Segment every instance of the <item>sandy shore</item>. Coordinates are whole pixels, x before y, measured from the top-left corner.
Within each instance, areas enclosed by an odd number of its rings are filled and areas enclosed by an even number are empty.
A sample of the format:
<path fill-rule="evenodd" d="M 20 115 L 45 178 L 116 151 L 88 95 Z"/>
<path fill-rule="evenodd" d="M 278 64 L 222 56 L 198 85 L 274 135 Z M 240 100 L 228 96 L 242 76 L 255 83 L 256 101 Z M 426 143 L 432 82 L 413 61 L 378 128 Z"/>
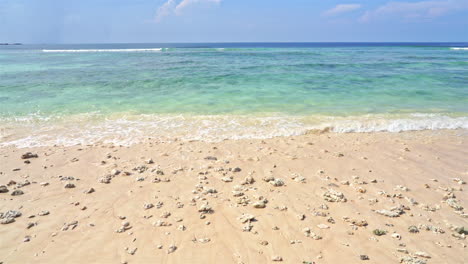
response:
<path fill-rule="evenodd" d="M 230 140 L 218 143 L 190 142 L 147 143 L 128 147 L 115 147 L 107 145 L 18 149 L 12 147 L 0 149 L 0 186 L 0 210 L 3 214 L 0 226 L 0 263 L 270 263 L 276 261 L 288 263 L 468 263 L 465 235 L 468 225 L 466 210 L 468 199 L 464 182 L 468 181 L 468 132 L 464 130 L 394 133 L 348 134 L 329 133 L 259 140 Z M 35 157 L 22 157 L 27 151 L 39 156 Z"/>

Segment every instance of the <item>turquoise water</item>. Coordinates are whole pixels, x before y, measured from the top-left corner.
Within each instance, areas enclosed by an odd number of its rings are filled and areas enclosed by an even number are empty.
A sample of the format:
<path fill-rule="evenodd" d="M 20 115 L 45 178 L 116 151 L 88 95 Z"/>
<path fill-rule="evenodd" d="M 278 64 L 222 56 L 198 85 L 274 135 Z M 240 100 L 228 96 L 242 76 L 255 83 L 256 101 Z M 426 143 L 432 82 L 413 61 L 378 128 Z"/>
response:
<path fill-rule="evenodd" d="M 47 137 L 49 143 L 74 130 L 74 143 L 82 143 L 111 140 L 118 130 L 130 131 L 117 137 L 121 139 L 127 137 L 187 137 L 190 133 L 195 138 L 217 138 L 254 137 L 299 134 L 308 129 L 330 125 L 341 131 L 368 131 L 452 128 L 468 128 L 468 49 L 452 49 L 448 44 L 426 45 L 345 44 L 341 45 L 272 44 L 268 45 L 214 44 L 202 46 L 156 44 L 143 46 L 139 45 L 37 46 L 0 47 L 0 115 L 2 136 L 0 143 L 20 145 L 18 141 L 41 145 Z"/>

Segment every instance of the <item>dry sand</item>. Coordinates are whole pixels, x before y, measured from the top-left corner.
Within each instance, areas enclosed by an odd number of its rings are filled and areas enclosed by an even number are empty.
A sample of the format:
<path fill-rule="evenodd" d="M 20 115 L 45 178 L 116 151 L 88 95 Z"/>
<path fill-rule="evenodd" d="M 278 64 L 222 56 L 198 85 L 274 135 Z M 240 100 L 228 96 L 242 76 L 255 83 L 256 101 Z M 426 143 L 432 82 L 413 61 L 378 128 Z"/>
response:
<path fill-rule="evenodd" d="M 123 147 L 105 145 L 19 149 L 11 147 L 0 149 L 0 185 L 7 185 L 8 192 L 0 193 L 0 212 L 4 213 L 0 227 L 0 263 L 271 263 L 275 261 L 286 263 L 468 263 L 465 235 L 468 225 L 466 210 L 468 199 L 464 182 L 468 181 L 468 134 L 466 130 L 393 133 L 345 134 L 328 133 L 260 140 L 229 140 L 218 143 L 194 142 L 155 142 Z M 37 158 L 20 158 L 26 152 L 37 154 Z M 5 216 L 8 210 L 20 211 L 21 216 L 14 218 L 12 212 Z M 18 189 L 24 194 L 12 196 Z"/>

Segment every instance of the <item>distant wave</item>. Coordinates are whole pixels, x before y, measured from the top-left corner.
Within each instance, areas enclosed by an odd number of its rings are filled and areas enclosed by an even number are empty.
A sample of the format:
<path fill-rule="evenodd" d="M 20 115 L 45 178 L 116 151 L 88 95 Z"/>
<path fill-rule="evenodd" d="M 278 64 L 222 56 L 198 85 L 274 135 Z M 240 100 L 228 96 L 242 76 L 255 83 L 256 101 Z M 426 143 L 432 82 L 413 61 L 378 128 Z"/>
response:
<path fill-rule="evenodd" d="M 85 53 L 106 52 L 151 52 L 162 51 L 162 49 L 160 48 L 149 48 L 145 49 L 68 49 L 62 50 L 56 49 L 58 50 L 52 49 L 46 49 L 42 50 L 42 52 L 51 53 Z"/>
<path fill-rule="evenodd" d="M 259 139 L 307 134 L 316 131 L 329 131 L 337 133 L 399 132 L 406 131 L 450 129 L 468 129 L 468 116 L 462 116 L 454 117 L 436 114 L 373 115 L 355 116 L 286 116 L 279 114 L 275 116 L 252 116 L 218 115 L 199 116 L 185 115 L 145 115 L 141 114 L 133 115 L 123 113 L 111 116 L 104 115 L 97 113 L 90 113 L 68 116 L 44 116 L 38 115 L 18 117 L 8 117 L 0 118 L 0 146 L 31 147 L 61 145 L 68 146 L 80 144 L 110 143 L 116 145 L 130 145 L 144 142 L 150 138 L 154 140 L 169 141 L 176 139 L 215 142 L 227 139 Z"/>
<path fill-rule="evenodd" d="M 453 47 L 449 48 L 452 50 L 468 50 L 468 47 Z"/>

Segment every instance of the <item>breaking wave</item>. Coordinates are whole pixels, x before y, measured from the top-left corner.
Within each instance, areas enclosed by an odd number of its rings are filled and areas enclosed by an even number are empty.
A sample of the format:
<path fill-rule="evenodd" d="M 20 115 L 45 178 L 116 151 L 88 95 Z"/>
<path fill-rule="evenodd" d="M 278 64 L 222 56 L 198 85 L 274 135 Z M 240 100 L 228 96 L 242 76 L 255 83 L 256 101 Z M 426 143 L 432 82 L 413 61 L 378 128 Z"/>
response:
<path fill-rule="evenodd" d="M 123 114 L 108 116 L 95 113 L 70 116 L 32 116 L 0 118 L 0 146 L 32 147 L 61 145 L 65 146 L 102 143 L 128 146 L 150 140 L 164 141 L 183 140 L 197 140 L 213 142 L 229 139 L 261 139 L 285 136 L 293 136 L 305 134 L 315 131 L 329 131 L 339 133 L 397 132 L 419 130 L 458 129 L 468 129 L 468 116 L 447 116 L 436 114 L 382 115 L 371 115 L 347 117 L 329 116 L 246 116 L 222 115 L 201 116 L 179 115 L 137 115 Z"/>
<path fill-rule="evenodd" d="M 162 48 L 149 48 L 145 49 L 60 49 L 43 49 L 42 52 L 51 53 L 86 53 L 107 52 L 153 52 L 162 51 Z"/>

